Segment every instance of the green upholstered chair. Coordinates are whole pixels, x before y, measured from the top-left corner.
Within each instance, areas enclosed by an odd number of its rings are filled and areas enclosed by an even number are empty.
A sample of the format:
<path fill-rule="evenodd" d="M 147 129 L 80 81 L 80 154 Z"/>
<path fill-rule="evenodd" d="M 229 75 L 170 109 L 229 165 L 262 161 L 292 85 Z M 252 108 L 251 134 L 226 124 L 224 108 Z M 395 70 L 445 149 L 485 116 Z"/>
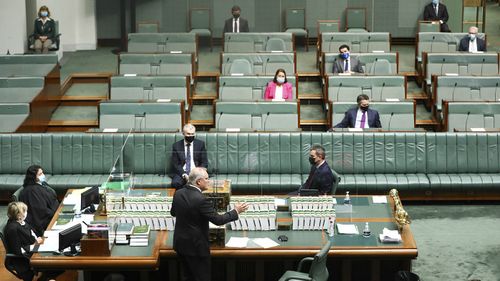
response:
<path fill-rule="evenodd" d="M 158 33 L 159 31 L 159 22 L 157 21 L 138 21 L 136 25 L 136 32 L 139 33 Z"/>
<path fill-rule="evenodd" d="M 269 52 L 278 51 L 286 51 L 285 43 L 283 39 L 279 38 L 271 38 L 267 41 L 266 45 L 265 50 Z"/>
<path fill-rule="evenodd" d="M 24 188 L 25 187 L 21 186 L 12 194 L 11 200 L 12 202 L 16 202 L 20 200 L 19 199 L 20 195 Z M 48 186 L 44 186 L 55 195 L 57 196 L 57 194 L 55 190 L 52 187 Z"/>
<path fill-rule="evenodd" d="M 246 73 L 240 71 L 252 71 L 247 74 L 255 75 L 274 75 L 277 69 L 280 68 L 284 69 L 289 76 L 296 73 L 295 57 L 295 53 L 291 52 L 267 53 L 221 53 L 221 76 L 228 75 L 235 73 Z M 239 65 L 238 67 L 239 71 L 233 71 L 233 66 L 237 60 Z M 250 65 L 250 69 L 248 69 L 247 63 L 238 60 L 247 60 Z"/>
<path fill-rule="evenodd" d="M 291 33 L 297 36 L 305 38 L 305 42 L 306 50 L 308 50 L 308 42 L 309 40 L 308 31 L 306 27 L 306 13 L 305 9 L 290 8 L 286 10 L 285 22 L 285 32 Z"/>
<path fill-rule="evenodd" d="M 2 77 L 0 80 L 0 101 L 5 102 L 13 102 L 30 103 L 42 90 L 44 86 L 44 77 Z"/>
<path fill-rule="evenodd" d="M 395 74 L 392 72 L 391 63 L 386 59 L 380 59 L 375 61 L 369 70 L 368 73 L 372 75 L 386 75 Z"/>
<path fill-rule="evenodd" d="M 15 132 L 19 127 L 27 118 L 30 112 L 30 104 L 26 103 L 0 103 L 0 118 L 2 121 L 0 124 L 0 132 L 4 133 L 8 133 Z"/>
<path fill-rule="evenodd" d="M 239 74 L 248 75 L 253 74 L 253 70 L 252 66 L 249 61 L 243 58 L 241 59 L 235 59 L 231 65 L 229 72 L 230 75 Z"/>
<path fill-rule="evenodd" d="M 337 20 L 319 20 L 317 21 L 318 31 L 317 29 L 318 36 L 324 32 L 339 32 L 340 30 L 340 22 Z"/>
<path fill-rule="evenodd" d="M 278 281 L 297 280 L 322 281 L 328 280 L 329 274 L 328 270 L 326 266 L 326 262 L 329 251 L 331 247 L 331 241 L 328 241 L 317 254 L 313 257 L 308 257 L 304 258 L 300 261 L 298 266 L 297 271 L 286 271 L 284 275 Z M 303 272 L 306 263 L 310 263 L 310 267 L 309 272 Z"/>
<path fill-rule="evenodd" d="M 445 102 L 443 111 L 445 127 L 449 133 L 455 130 L 468 130 L 472 128 L 500 128 L 500 103 L 494 102 L 451 102 L 447 103 Z"/>
<path fill-rule="evenodd" d="M 5 268 L 11 273 L 19 279 L 23 279 L 21 275 L 16 271 L 15 266 L 19 261 L 21 261 L 29 263 L 29 258 L 23 255 L 17 255 L 9 253 L 5 254 L 4 264 Z M 0 224 L 0 238 L 4 246 L 4 248 L 6 247 L 4 233 L 4 229 L 6 224 L 6 220 L 4 223 Z"/>
<path fill-rule="evenodd" d="M 189 25 L 190 33 L 194 33 L 201 37 L 208 37 L 210 42 L 210 48 L 212 52 L 213 47 L 213 43 L 211 27 L 211 21 L 210 10 L 205 8 L 194 8 L 190 9 L 189 16 Z"/>
<path fill-rule="evenodd" d="M 159 53 L 161 54 L 142 54 L 122 53 L 119 57 L 119 74 L 126 74 L 149 75 L 160 76 L 164 75 L 189 76 L 192 78 L 195 62 L 194 61 L 194 55 L 185 53 L 181 54 Z"/>
<path fill-rule="evenodd" d="M 58 51 L 60 47 L 60 39 L 61 33 L 59 33 L 59 23 L 56 19 L 55 24 L 55 37 L 52 46 L 50 46 L 49 51 Z M 31 51 L 35 51 L 35 46 L 34 48 L 35 40 L 35 35 L 34 33 L 28 36 L 28 49 Z"/>
<path fill-rule="evenodd" d="M 338 54 L 338 49 L 341 45 L 346 44 L 350 46 L 351 53 L 369 53 L 373 52 L 382 53 L 387 53 L 391 52 L 391 37 L 389 32 L 373 32 L 357 33 L 335 32 L 324 32 L 321 36 L 321 50 L 325 53 L 334 53 Z"/>
<path fill-rule="evenodd" d="M 434 104 L 439 112 L 442 110 L 442 101 L 446 100 L 449 101 L 496 101 L 500 100 L 500 77 L 457 76 L 438 76 L 436 79 L 436 86 L 437 88 L 435 93 Z"/>
<path fill-rule="evenodd" d="M 275 76 L 221 76 L 219 79 L 219 101 L 247 101 L 264 100 L 264 95 L 267 85 Z M 286 80 L 293 85 L 292 91 L 296 94 L 296 77 L 288 75 Z"/>
<path fill-rule="evenodd" d="M 439 21 L 429 21 L 419 20 L 418 23 L 418 32 L 440 32 L 440 25 Z"/>
<path fill-rule="evenodd" d="M 355 33 L 358 32 L 367 32 L 366 23 L 366 8 L 346 8 L 345 13 L 346 11 L 346 31 Z"/>
<path fill-rule="evenodd" d="M 336 194 L 336 191 L 340 183 L 341 179 L 340 175 L 333 169 L 331 169 L 334 177 L 334 183 L 332 187 L 331 194 L 334 195 Z"/>
<path fill-rule="evenodd" d="M 111 78 L 110 95 L 111 100 L 149 100 L 164 99 L 183 100 L 188 101 L 190 82 L 188 76 L 134 76 L 130 77 L 124 76 L 114 76 Z"/>
<path fill-rule="evenodd" d="M 0 55 L 0 77 L 41 77 L 46 76 L 55 68 L 58 63 L 58 56 L 54 52 L 49 54 L 38 54 L 16 55 Z"/>
<path fill-rule="evenodd" d="M 385 101 L 393 99 L 396 99 L 401 101 L 405 99 L 405 78 L 402 76 L 342 76 L 334 75 L 332 76 L 328 76 L 327 81 L 328 84 L 327 93 L 328 100 L 335 102 L 339 101 L 352 102 L 359 94 L 365 94 L 369 96 L 371 101 Z"/>

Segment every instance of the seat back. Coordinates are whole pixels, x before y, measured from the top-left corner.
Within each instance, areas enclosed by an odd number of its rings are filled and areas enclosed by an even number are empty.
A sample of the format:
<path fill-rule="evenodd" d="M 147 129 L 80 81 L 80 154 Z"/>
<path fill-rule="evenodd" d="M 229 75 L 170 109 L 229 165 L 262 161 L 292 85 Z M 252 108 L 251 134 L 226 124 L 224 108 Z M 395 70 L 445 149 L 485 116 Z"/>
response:
<path fill-rule="evenodd" d="M 500 77 L 489 77 L 467 76 L 438 76 L 437 79 L 435 95 L 434 101 L 437 110 L 442 110 L 442 100 L 453 101 L 496 101 L 500 100 Z"/>
<path fill-rule="evenodd" d="M 181 130 L 184 120 L 184 103 L 181 101 L 159 102 L 146 102 L 108 101 L 99 103 L 99 125 L 100 129 L 110 128 L 127 129 L 133 128 L 138 129 Z"/>
<path fill-rule="evenodd" d="M 428 53 L 424 61 L 425 75 L 426 82 L 431 85 L 433 75 L 456 74 L 463 76 L 464 75 L 476 75 L 481 76 L 498 75 L 499 71 L 498 57 L 497 53 L 450 53 Z"/>
<path fill-rule="evenodd" d="M 269 52 L 276 51 L 286 51 L 285 43 L 283 39 L 279 38 L 270 38 L 267 42 L 265 49 L 265 50 Z"/>
<path fill-rule="evenodd" d="M 370 102 L 370 108 L 379 112 L 380 120 L 383 129 L 387 130 L 396 129 L 411 129 L 415 128 L 415 101 L 402 101 L 400 102 Z M 351 102 L 336 102 L 332 104 L 332 125 L 338 124 L 344 117 L 346 111 L 351 108 L 356 106 L 356 104 Z"/>
<path fill-rule="evenodd" d="M 249 102 L 239 101 L 237 102 L 217 102 L 215 105 L 215 118 L 216 128 L 221 129 L 233 128 L 250 129 L 262 130 L 285 129 L 298 129 L 298 103 L 289 101 L 277 102 Z"/>
<path fill-rule="evenodd" d="M 391 52 L 391 37 L 389 32 L 374 32 L 356 33 L 334 32 L 325 32 L 321 34 L 320 48 L 322 53 L 338 53 L 338 49 L 340 46 L 345 44 L 349 46 L 351 53 L 369 53 L 374 51 L 387 53 Z"/>
<path fill-rule="evenodd" d="M 418 32 L 440 32 L 440 22 L 438 21 L 429 21 L 419 20 L 418 23 Z"/>
<path fill-rule="evenodd" d="M 305 9 L 301 8 L 292 8 L 286 10 L 285 25 L 285 29 L 291 29 L 289 28 L 300 29 L 305 29 L 306 24 L 305 26 L 306 21 L 305 16 Z"/>
<path fill-rule="evenodd" d="M 183 100 L 187 103 L 189 95 L 190 81 L 189 77 L 177 76 L 135 76 L 131 77 L 123 76 L 113 76 L 111 79 L 111 91 L 110 96 L 111 100 L 149 100 L 164 99 Z"/>
<path fill-rule="evenodd" d="M 346 8 L 345 13 L 346 11 L 346 30 L 353 29 L 362 29 L 366 30 L 366 8 Z"/>
<path fill-rule="evenodd" d="M 328 280 L 329 274 L 326 264 L 327 259 L 329 251 L 331 247 L 331 241 L 329 241 L 325 243 L 325 244 L 319 252 L 314 256 L 309 272 L 309 276 L 313 280 L 321 281 L 325 281 Z"/>
<path fill-rule="evenodd" d="M 358 95 L 365 94 L 369 96 L 371 101 L 390 101 L 393 99 L 404 100 L 406 96 L 405 77 L 403 76 L 368 76 L 364 77 L 356 76 L 343 76 L 334 75 L 328 76 L 327 83 L 327 92 L 328 100 L 334 102 L 351 102 L 356 99 Z"/>
<path fill-rule="evenodd" d="M 26 119 L 30 113 L 30 105 L 27 103 L 0 103 L 0 119 L 2 120 L 0 124 L 0 133 L 11 133 L 16 131 L 19 127 Z"/>
<path fill-rule="evenodd" d="M 44 78 L 40 77 L 4 77 L 0 79 L 0 102 L 11 102 L 30 103 L 42 90 L 44 86 Z"/>
<path fill-rule="evenodd" d="M 27 55 L 0 55 L 0 77 L 43 77 L 50 73 L 58 63 L 58 59 L 57 54 L 31 54 Z"/>
<path fill-rule="evenodd" d="M 247 101 L 264 100 L 264 94 L 268 83 L 273 80 L 274 76 L 221 76 L 219 79 L 219 101 Z M 287 76 L 287 81 L 293 85 L 294 97 L 296 92 L 296 76 Z"/>
<path fill-rule="evenodd" d="M 452 132 L 456 129 L 461 131 L 468 130 L 472 128 L 500 128 L 500 102 L 449 102 L 444 104 L 443 115 L 445 128 L 448 132 Z"/>
<path fill-rule="evenodd" d="M 197 53 L 197 42 L 195 33 L 128 33 L 128 52 L 145 53 L 167 53 L 172 52 Z"/>
<path fill-rule="evenodd" d="M 398 65 L 399 57 L 398 53 L 352 53 L 351 56 L 356 58 L 362 63 L 365 73 L 371 74 L 372 69 L 374 64 L 380 60 L 386 60 L 389 65 L 381 66 L 384 70 L 384 72 L 388 72 L 389 75 L 398 75 Z M 333 53 L 324 53 L 323 55 L 321 71 L 326 75 L 333 75 L 333 66 L 335 62 L 338 58 L 338 51 Z M 376 74 L 379 75 L 385 75 L 383 74 Z"/>
<path fill-rule="evenodd" d="M 18 202 L 19 200 L 20 195 L 24 188 L 22 185 L 21 187 L 20 187 L 12 194 L 11 199 L 12 202 Z"/>
<path fill-rule="evenodd" d="M 235 73 L 239 73 L 255 75 L 274 75 L 278 68 L 283 68 L 288 75 L 294 75 L 296 72 L 295 57 L 295 53 L 286 52 L 288 53 L 221 53 L 221 76 L 234 74 Z M 238 66 L 236 71 L 232 66 L 237 62 Z M 248 62 L 240 61 L 242 60 L 246 60 Z"/>
<path fill-rule="evenodd" d="M 369 74 L 374 75 L 387 75 L 394 74 L 392 69 L 391 64 L 387 59 L 381 59 L 379 60 L 375 60 L 371 67 L 368 71 Z"/>
<path fill-rule="evenodd" d="M 318 20 L 317 23 L 317 33 L 319 37 L 321 33 L 327 32 L 331 33 L 334 32 L 340 32 L 340 24 L 339 20 Z"/>
<path fill-rule="evenodd" d="M 157 21 L 138 21 L 136 25 L 136 32 L 139 33 L 158 33 L 159 31 L 159 22 Z"/>
<path fill-rule="evenodd" d="M 205 8 L 192 8 L 194 9 L 190 9 L 190 18 L 189 16 L 190 29 L 211 29 L 210 16 L 210 10 Z"/>
<path fill-rule="evenodd" d="M 119 57 L 119 75 L 127 74 L 150 75 L 157 76 L 166 75 L 189 76 L 192 78 L 194 69 L 194 54 L 140 54 L 122 53 Z"/>
<path fill-rule="evenodd" d="M 436 31 L 438 32 L 419 32 L 417 38 L 417 48 L 416 52 L 418 61 L 422 61 L 422 56 L 424 52 L 428 53 L 441 52 L 449 53 L 458 52 L 459 44 L 460 40 L 465 37 L 469 33 L 451 33 L 443 32 Z M 478 33 L 478 38 L 486 40 L 485 33 Z M 437 28 L 439 29 L 439 24 L 437 24 Z"/>

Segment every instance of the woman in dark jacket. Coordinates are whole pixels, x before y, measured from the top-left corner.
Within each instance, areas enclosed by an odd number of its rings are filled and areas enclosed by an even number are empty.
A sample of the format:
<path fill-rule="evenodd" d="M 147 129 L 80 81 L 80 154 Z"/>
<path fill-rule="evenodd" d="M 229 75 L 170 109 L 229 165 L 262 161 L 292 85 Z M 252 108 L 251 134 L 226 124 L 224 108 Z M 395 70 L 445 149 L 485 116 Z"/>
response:
<path fill-rule="evenodd" d="M 47 6 L 43 6 L 39 8 L 38 17 L 35 21 L 34 26 L 34 31 L 35 41 L 34 46 L 36 53 L 48 53 L 49 49 L 52 45 L 54 41 L 56 34 L 55 25 L 55 21 L 50 18 L 50 12 Z"/>
<path fill-rule="evenodd" d="M 31 165 L 27 170 L 23 186 L 24 187 L 19 196 L 19 201 L 24 202 L 28 207 L 28 212 L 26 220 L 33 228 L 35 232 L 38 236 L 42 236 L 55 213 L 59 205 L 57 198 L 53 191 L 49 189 L 41 166 L 35 165 Z"/>

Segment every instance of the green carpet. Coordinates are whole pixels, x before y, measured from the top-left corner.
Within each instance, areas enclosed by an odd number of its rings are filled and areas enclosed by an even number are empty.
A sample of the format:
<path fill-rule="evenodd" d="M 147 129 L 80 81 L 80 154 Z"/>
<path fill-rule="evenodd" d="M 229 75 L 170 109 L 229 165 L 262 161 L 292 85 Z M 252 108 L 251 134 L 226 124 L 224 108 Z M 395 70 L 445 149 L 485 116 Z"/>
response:
<path fill-rule="evenodd" d="M 107 96 L 108 94 L 108 84 L 102 83 L 78 83 L 72 85 L 65 94 L 67 96 Z"/>
<path fill-rule="evenodd" d="M 53 114 L 52 116 L 52 120 L 97 120 L 98 116 L 97 107 L 91 106 L 59 106 Z"/>

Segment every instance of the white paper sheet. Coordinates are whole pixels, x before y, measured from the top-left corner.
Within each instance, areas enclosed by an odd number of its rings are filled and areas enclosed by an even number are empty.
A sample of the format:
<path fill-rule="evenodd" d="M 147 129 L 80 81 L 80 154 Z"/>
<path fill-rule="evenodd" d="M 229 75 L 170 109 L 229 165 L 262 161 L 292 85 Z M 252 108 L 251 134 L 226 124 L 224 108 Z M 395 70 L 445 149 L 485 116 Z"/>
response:
<path fill-rule="evenodd" d="M 354 234 L 358 235 L 359 233 L 357 226 L 353 224 L 341 224 L 337 223 L 337 229 L 339 234 Z"/>
<path fill-rule="evenodd" d="M 226 246 L 227 247 L 243 248 L 247 247 L 247 246 L 249 239 L 248 237 L 231 237 L 227 243 Z"/>
<path fill-rule="evenodd" d="M 102 132 L 107 133 L 113 133 L 118 132 L 118 128 L 106 128 L 102 130 L 104 131 Z"/>
<path fill-rule="evenodd" d="M 385 196 L 372 196 L 372 200 L 374 204 L 386 204 L 387 202 L 387 197 Z"/>
<path fill-rule="evenodd" d="M 251 240 L 259 246 L 263 248 L 269 248 L 278 246 L 280 245 L 271 239 L 269 238 L 255 238 Z"/>
<path fill-rule="evenodd" d="M 48 230 L 44 232 L 44 240 L 43 244 L 39 245 L 38 252 L 50 252 L 57 251 L 59 247 L 59 231 Z"/>

